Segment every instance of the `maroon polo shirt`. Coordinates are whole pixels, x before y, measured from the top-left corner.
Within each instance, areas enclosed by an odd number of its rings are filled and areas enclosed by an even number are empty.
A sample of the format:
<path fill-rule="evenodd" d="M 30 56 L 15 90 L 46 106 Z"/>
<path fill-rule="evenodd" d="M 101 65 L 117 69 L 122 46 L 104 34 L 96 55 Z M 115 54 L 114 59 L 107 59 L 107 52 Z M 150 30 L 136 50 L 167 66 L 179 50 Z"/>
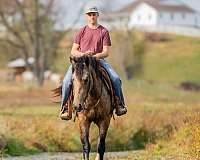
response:
<path fill-rule="evenodd" d="M 108 30 L 104 27 L 100 25 L 95 29 L 92 29 L 88 26 L 86 26 L 82 28 L 75 34 L 74 39 L 74 43 L 81 45 L 80 46 L 79 51 L 85 53 L 86 51 L 90 51 L 94 53 L 101 53 L 103 49 L 103 46 L 111 46 L 111 42 Z"/>

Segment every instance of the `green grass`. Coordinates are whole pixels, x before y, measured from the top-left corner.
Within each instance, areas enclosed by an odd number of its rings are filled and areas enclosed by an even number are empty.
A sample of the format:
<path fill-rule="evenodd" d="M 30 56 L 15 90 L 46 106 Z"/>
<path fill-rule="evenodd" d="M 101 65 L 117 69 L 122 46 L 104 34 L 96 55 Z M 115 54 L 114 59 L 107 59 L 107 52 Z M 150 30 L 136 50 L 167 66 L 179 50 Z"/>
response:
<path fill-rule="evenodd" d="M 147 102 L 147 103 L 151 102 L 174 103 L 172 102 L 191 104 L 195 103 L 199 103 L 199 100 L 200 92 L 186 91 L 180 88 L 179 85 L 167 83 L 155 82 L 148 82 L 150 81 L 135 79 L 137 80 L 128 81 L 124 81 L 123 85 L 123 89 L 125 94 L 125 97 L 127 102 L 132 104 L 133 103 Z"/>
<path fill-rule="evenodd" d="M 147 52 L 144 61 L 144 79 L 150 80 L 158 82 L 171 83 L 179 84 L 181 81 L 190 80 L 196 81 L 200 81 L 199 69 L 200 67 L 200 39 L 196 38 L 192 38 L 180 36 L 175 36 L 169 35 L 170 40 L 166 42 L 154 43 L 149 42 Z"/>
<path fill-rule="evenodd" d="M 15 156 L 26 155 L 30 155 L 42 152 L 37 149 L 33 147 L 26 147 L 22 141 L 21 143 L 20 139 L 19 141 L 17 137 L 13 138 L 12 136 L 12 138 L 8 138 L 7 140 L 7 144 L 6 149 L 5 148 L 3 152 L 5 156 L 6 155 Z"/>
<path fill-rule="evenodd" d="M 200 69 L 200 38 L 194 38 L 181 36 L 169 35 L 160 35 L 165 36 L 170 40 L 162 42 L 152 42 L 147 40 L 146 54 L 144 55 L 143 64 L 143 72 L 140 77 L 140 79 L 143 79 L 155 82 L 155 83 L 159 82 L 164 83 L 175 84 L 179 84 L 180 82 L 188 80 L 200 82 L 199 67 Z M 119 63 L 120 59 L 117 59 L 115 53 L 111 53 L 109 60 L 114 67 L 123 78 L 125 76 Z M 134 77 L 134 79 L 136 78 L 138 77 Z"/>
<path fill-rule="evenodd" d="M 53 106 L 30 106 L 26 107 L 20 106 L 22 107 L 18 107 L 2 108 L 0 114 L 0 115 L 5 116 L 7 115 L 8 116 L 20 117 L 23 116 L 30 116 L 32 117 L 37 116 L 46 117 L 51 116 L 49 117 L 58 115 L 59 111 L 59 107 Z"/>

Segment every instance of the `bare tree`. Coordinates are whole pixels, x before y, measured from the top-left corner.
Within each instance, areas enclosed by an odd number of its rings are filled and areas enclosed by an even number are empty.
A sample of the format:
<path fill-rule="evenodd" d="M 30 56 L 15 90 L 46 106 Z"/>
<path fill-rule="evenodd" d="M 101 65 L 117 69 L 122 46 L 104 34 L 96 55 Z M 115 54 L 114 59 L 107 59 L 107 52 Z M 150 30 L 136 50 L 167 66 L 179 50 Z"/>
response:
<path fill-rule="evenodd" d="M 112 50 L 115 54 L 115 60 L 120 67 L 123 73 L 125 73 L 125 76 L 128 80 L 136 76 L 140 76 L 142 74 L 143 68 L 143 61 L 145 53 L 146 47 L 146 43 L 144 37 L 140 35 L 141 36 L 137 36 L 137 35 L 134 31 L 130 30 L 114 30 L 112 34 L 113 46 L 113 50 Z"/>
<path fill-rule="evenodd" d="M 9 4 L 7 0 L 1 0 L 0 7 L 0 24 L 6 28 L 7 34 L 6 36 L 1 36 L 0 40 L 5 42 L 11 46 L 19 50 L 27 62 L 28 56 L 33 56 L 35 60 L 34 67 L 34 72 L 36 76 L 38 84 L 41 85 L 43 84 L 44 76 L 44 72 L 47 67 L 48 61 L 48 57 L 53 57 L 57 50 L 60 42 L 67 33 L 71 30 L 70 28 L 65 31 L 55 31 L 55 26 L 59 19 L 57 15 L 58 11 L 56 7 L 60 0 L 9 0 Z M 78 17 L 73 20 L 73 24 L 77 23 Z M 80 13 L 85 4 L 80 7 Z"/>

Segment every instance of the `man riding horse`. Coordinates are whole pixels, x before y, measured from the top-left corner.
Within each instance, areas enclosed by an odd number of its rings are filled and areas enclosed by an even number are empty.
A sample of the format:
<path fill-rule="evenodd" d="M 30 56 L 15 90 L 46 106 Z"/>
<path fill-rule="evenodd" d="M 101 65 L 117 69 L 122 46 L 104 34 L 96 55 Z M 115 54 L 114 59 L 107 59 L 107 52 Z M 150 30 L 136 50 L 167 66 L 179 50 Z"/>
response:
<path fill-rule="evenodd" d="M 114 90 L 116 96 L 115 101 L 117 101 L 116 105 L 115 106 L 116 111 L 115 112 L 117 116 L 121 116 L 127 112 L 121 87 L 121 81 L 118 75 L 113 69 L 104 59 L 104 58 L 108 57 L 108 52 L 110 45 L 111 47 L 111 42 L 108 30 L 104 27 L 103 26 L 98 24 L 98 20 L 99 14 L 97 7 L 89 7 L 85 12 L 85 13 L 87 20 L 87 25 L 81 28 L 77 33 L 74 38 L 74 42 L 72 47 L 71 54 L 74 57 L 81 57 L 85 55 L 89 55 L 94 57 L 100 60 L 101 65 L 106 71 L 109 75 L 110 79 L 111 79 Z M 64 78 L 62 85 L 62 95 L 61 106 L 62 108 L 60 116 L 62 120 L 69 120 L 72 118 L 70 113 L 69 115 L 69 107 L 67 102 L 70 95 L 71 90 L 72 86 L 72 66 L 70 66 Z"/>

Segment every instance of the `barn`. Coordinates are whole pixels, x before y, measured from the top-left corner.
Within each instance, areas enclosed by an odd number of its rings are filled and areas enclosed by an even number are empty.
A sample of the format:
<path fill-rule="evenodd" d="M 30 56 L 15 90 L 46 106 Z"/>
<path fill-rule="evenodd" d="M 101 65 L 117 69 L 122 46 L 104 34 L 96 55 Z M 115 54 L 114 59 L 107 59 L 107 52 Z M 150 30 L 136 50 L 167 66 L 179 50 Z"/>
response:
<path fill-rule="evenodd" d="M 31 72 L 33 70 L 33 66 L 34 62 L 35 61 L 33 57 L 29 57 L 27 61 L 27 64 L 26 62 L 23 58 L 19 58 L 9 62 L 7 65 L 9 69 L 10 67 L 11 71 L 11 74 L 12 80 L 18 81 L 22 81 L 23 72 L 24 74 L 26 71 Z"/>
<path fill-rule="evenodd" d="M 107 24 L 110 28 L 122 26 L 123 25 L 129 28 L 138 27 L 146 27 L 167 26 L 192 27 L 200 27 L 200 17 L 199 13 L 183 3 L 176 4 L 166 3 L 162 3 L 162 1 L 156 0 L 139 0 L 131 3 L 119 10 L 111 13 L 107 13 L 103 15 L 101 20 L 102 22 Z"/>

